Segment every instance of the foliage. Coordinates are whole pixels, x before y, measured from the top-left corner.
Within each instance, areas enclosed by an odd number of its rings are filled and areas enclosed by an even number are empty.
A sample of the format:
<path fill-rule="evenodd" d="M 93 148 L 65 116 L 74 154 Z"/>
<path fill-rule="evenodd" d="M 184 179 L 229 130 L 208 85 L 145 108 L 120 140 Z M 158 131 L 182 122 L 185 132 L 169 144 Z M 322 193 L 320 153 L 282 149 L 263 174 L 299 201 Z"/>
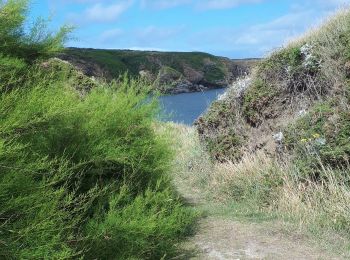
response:
<path fill-rule="evenodd" d="M 0 76 L 1 74 L 0 81 L 0 92 L 4 91 L 11 88 L 24 80 L 24 76 L 22 75 L 25 75 L 27 69 L 27 65 L 22 59 L 14 58 L 7 57 L 0 53 Z"/>
<path fill-rule="evenodd" d="M 201 139 L 205 142 L 205 146 L 208 152 L 209 152 L 213 159 L 220 161 L 235 160 L 240 157 L 240 149 L 245 143 L 244 137 L 236 133 L 234 129 L 230 129 L 226 126 L 236 124 L 236 119 L 234 115 L 235 111 L 235 107 L 231 103 L 224 100 L 215 101 L 211 106 L 209 111 L 197 120 L 196 124 L 198 129 L 198 131 L 201 135 Z M 225 115 L 229 115 L 224 118 L 222 117 Z"/>
<path fill-rule="evenodd" d="M 48 31 L 46 21 L 42 19 L 38 19 L 32 28 L 29 29 L 25 28 L 26 16 L 28 9 L 28 0 L 13 0 L 3 1 L 0 1 L 0 52 L 5 55 L 20 58 L 30 63 L 39 58 L 45 58 L 63 50 L 63 42 L 67 41 L 68 35 L 71 31 L 71 27 L 67 26 L 63 26 L 58 32 L 54 34 Z"/>
<path fill-rule="evenodd" d="M 175 251 L 178 239 L 188 234 L 193 220 L 193 212 L 184 210 L 181 203 L 177 200 L 173 200 L 174 196 L 170 190 L 154 190 L 148 189 L 144 195 L 140 195 L 135 198 L 131 198 L 127 188 L 122 187 L 120 193 L 111 197 L 109 201 L 110 206 L 105 214 L 103 218 L 96 216 L 90 220 L 86 227 L 89 237 L 87 241 L 91 249 L 87 254 L 87 258 L 94 259 L 98 257 L 102 259 L 126 259 L 131 256 L 138 259 L 160 259 L 171 256 Z"/>
<path fill-rule="evenodd" d="M 289 149 L 293 149 L 296 155 L 296 163 L 301 172 L 307 173 L 312 171 L 313 168 L 317 168 L 320 164 L 335 168 L 347 166 L 349 162 L 350 150 L 349 142 L 350 134 L 350 120 L 349 113 L 336 106 L 336 101 L 333 102 L 329 101 L 316 104 L 314 108 L 306 115 L 300 119 L 293 125 L 291 125 L 286 133 L 286 144 Z"/>
<path fill-rule="evenodd" d="M 164 174 L 169 166 L 170 153 L 166 141 L 155 134 L 152 125 L 156 107 L 154 102 L 144 103 L 145 96 L 136 93 L 137 82 L 125 82 L 121 85 L 107 88 L 101 87 L 93 90 L 81 100 L 74 90 L 57 81 L 48 86 L 46 81 L 40 85 L 40 78 L 33 87 L 22 90 L 14 90 L 1 96 L 0 125 L 1 147 L 0 165 L 1 169 L 1 220 L 2 230 L 0 239 L 6 245 L 1 253 L 2 257 L 37 258 L 77 254 L 88 249 L 89 242 L 82 248 L 80 243 L 72 243 L 77 239 L 85 244 L 83 227 L 88 219 L 102 219 L 107 214 L 104 209 L 110 207 L 107 194 L 119 194 L 121 185 L 127 185 L 129 194 L 128 203 L 123 204 L 126 208 L 120 207 L 121 213 L 114 209 L 112 213 L 118 216 L 129 207 L 137 208 L 144 192 L 148 201 L 159 200 L 150 213 L 147 208 L 140 207 L 139 211 L 152 219 L 153 212 L 158 222 L 173 219 L 164 228 L 169 231 L 159 230 L 154 232 L 166 232 L 157 238 L 152 236 L 154 242 L 153 249 L 143 248 L 147 252 L 143 257 L 152 257 L 154 253 L 161 251 L 166 255 L 165 242 L 169 251 L 173 250 L 173 243 L 186 232 L 179 233 L 171 230 L 187 230 L 195 214 L 181 207 L 181 203 L 171 193 L 156 189 L 159 180 L 163 179 L 162 186 L 165 190 L 169 184 Z M 128 214 L 128 219 L 134 219 L 130 231 L 144 224 L 145 219 L 141 219 L 138 214 L 132 215 Z M 130 252 L 127 248 L 120 254 L 137 254 L 132 249 L 135 245 L 130 241 Z M 127 221 L 121 215 L 119 221 Z M 173 206 L 173 210 L 165 210 Z"/>
<path fill-rule="evenodd" d="M 261 79 L 257 79 L 255 82 L 254 81 L 248 90 L 247 90 L 243 99 L 243 104 L 242 106 L 243 112 L 249 123 L 253 125 L 253 126 L 257 126 L 261 123 L 263 119 L 262 112 L 265 107 L 269 105 L 272 100 L 277 93 L 276 89 L 269 85 Z"/>
<path fill-rule="evenodd" d="M 13 11 L 13 17 L 18 17 L 18 23 L 8 22 L 14 29 L 8 34 L 14 37 L 14 43 L 21 47 L 17 53 L 10 48 L 1 50 L 0 59 L 5 66 L 0 68 L 0 259 L 70 259 L 74 258 L 121 259 L 136 258 L 151 259 L 174 255 L 178 241 L 189 231 L 197 213 L 185 206 L 172 190 L 168 174 L 172 155 L 167 136 L 155 133 L 155 117 L 158 112 L 158 105 L 155 99 L 150 99 L 144 89 L 148 89 L 144 82 L 123 78 L 117 82 L 109 84 L 100 84 L 75 71 L 71 65 L 56 59 L 42 62 L 39 58 L 45 57 L 44 53 L 51 53 L 52 48 L 47 49 L 41 40 L 34 45 L 26 44 L 20 31 L 26 8 L 26 1 L 1 1 L 1 13 Z M 28 62 L 28 58 L 33 58 L 32 53 L 36 53 L 39 60 Z"/>
<path fill-rule="evenodd" d="M 223 68 L 214 66 L 207 66 L 204 71 L 204 77 L 208 82 L 212 82 L 219 81 L 225 78 L 225 74 L 223 70 Z"/>

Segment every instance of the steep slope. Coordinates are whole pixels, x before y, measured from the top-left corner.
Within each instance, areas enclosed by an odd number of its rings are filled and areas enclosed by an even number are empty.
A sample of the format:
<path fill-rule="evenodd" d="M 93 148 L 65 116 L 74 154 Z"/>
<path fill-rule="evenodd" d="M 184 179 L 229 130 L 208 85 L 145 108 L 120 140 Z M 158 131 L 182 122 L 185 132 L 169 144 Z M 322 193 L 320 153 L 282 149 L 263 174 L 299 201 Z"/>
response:
<path fill-rule="evenodd" d="M 350 136 L 349 99 L 350 59 L 350 12 L 346 10 L 339 13 L 317 30 L 311 32 L 302 38 L 292 42 L 286 47 L 276 51 L 259 63 L 249 77 L 235 83 L 223 97 L 212 105 L 208 112 L 198 119 L 197 126 L 201 138 L 214 158 L 223 161 L 227 159 L 236 160 L 246 153 L 255 153 L 261 150 L 270 155 L 283 154 L 293 154 L 296 160 L 305 167 L 315 164 L 316 159 L 311 159 L 312 156 L 305 156 L 306 151 L 320 156 L 322 162 L 334 166 L 345 165 L 349 158 L 350 152 L 349 140 Z"/>
<path fill-rule="evenodd" d="M 246 74 L 257 59 L 237 60 L 233 60 L 204 53 L 198 52 L 167 52 L 145 51 L 117 50 L 87 49 L 70 48 L 63 54 L 60 57 L 72 63 L 88 76 L 103 77 L 110 79 L 115 79 L 127 72 L 134 77 L 140 76 L 145 78 L 154 83 L 154 87 L 164 93 L 174 93 L 198 91 L 206 89 L 226 86 L 233 82 L 236 78 Z"/>

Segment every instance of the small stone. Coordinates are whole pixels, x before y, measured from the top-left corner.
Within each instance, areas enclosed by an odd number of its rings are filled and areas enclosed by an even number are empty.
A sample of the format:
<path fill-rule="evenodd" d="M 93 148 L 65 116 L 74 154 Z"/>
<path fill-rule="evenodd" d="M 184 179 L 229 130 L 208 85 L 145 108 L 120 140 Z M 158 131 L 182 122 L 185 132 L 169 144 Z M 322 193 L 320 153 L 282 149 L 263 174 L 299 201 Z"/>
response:
<path fill-rule="evenodd" d="M 303 116 L 308 112 L 304 109 L 303 109 L 299 111 L 298 114 L 299 117 Z"/>

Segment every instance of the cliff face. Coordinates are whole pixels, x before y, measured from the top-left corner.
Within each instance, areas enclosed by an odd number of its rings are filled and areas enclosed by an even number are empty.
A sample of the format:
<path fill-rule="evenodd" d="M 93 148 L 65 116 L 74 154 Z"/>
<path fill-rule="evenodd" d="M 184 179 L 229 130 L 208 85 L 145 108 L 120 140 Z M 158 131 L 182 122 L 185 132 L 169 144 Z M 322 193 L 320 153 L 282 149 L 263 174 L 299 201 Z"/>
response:
<path fill-rule="evenodd" d="M 194 52 L 165 52 L 143 51 L 115 50 L 81 49 L 75 48 L 71 48 L 59 57 L 70 62 L 87 76 L 102 77 L 109 79 L 115 79 L 127 72 L 132 76 L 145 78 L 153 83 L 155 89 L 168 94 L 199 91 L 212 88 L 225 87 L 232 83 L 237 78 L 249 73 L 251 68 L 257 61 L 256 59 L 236 60 L 214 56 L 206 53 Z"/>

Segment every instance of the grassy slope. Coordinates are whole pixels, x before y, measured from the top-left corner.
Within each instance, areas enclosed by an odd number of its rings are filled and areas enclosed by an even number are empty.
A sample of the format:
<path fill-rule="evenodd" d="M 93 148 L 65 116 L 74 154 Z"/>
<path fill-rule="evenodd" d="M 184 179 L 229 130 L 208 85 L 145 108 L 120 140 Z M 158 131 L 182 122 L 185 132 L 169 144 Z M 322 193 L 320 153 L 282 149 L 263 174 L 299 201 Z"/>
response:
<path fill-rule="evenodd" d="M 159 65 L 149 59 L 149 58 L 153 58 L 157 60 L 162 64 L 171 67 L 179 72 L 183 72 L 182 69 L 181 63 L 187 64 L 196 69 L 202 68 L 204 64 L 204 59 L 209 59 L 220 65 L 220 58 L 209 54 L 197 52 L 192 53 L 172 52 L 162 52 L 118 50 L 88 49 L 82 49 L 72 48 L 67 51 L 68 54 L 77 56 L 80 58 L 87 58 L 100 64 L 108 69 L 113 77 L 115 77 L 128 71 L 135 76 L 139 75 L 139 69 L 146 69 L 156 73 L 159 69 Z"/>
<path fill-rule="evenodd" d="M 248 81 L 236 83 L 228 92 L 225 98 L 214 103 L 207 113 L 198 122 L 198 127 L 203 140 L 207 141 L 207 147 L 216 159 L 238 159 L 246 149 L 251 152 L 265 148 L 272 153 L 276 145 L 271 136 L 281 131 L 285 133 L 285 144 L 292 149 L 297 145 L 297 138 L 290 136 L 293 128 L 298 128 L 298 140 L 310 141 L 312 136 L 311 129 L 306 133 L 306 127 L 315 128 L 313 134 L 317 134 L 318 138 L 326 138 L 327 144 L 332 146 L 341 145 L 344 159 L 348 158 L 349 150 L 344 143 L 347 133 L 349 102 L 349 60 L 350 38 L 349 33 L 350 29 L 347 23 L 350 19 L 349 11 L 344 12 L 336 16 L 321 28 L 275 52 L 265 59 L 258 63 Z M 313 126 L 303 125 L 302 115 L 314 119 Z M 335 133 L 341 133 L 343 140 L 336 140 L 330 136 Z M 329 126 L 333 123 L 341 125 L 335 129 Z M 331 157 L 331 152 L 323 147 L 322 152 L 327 153 Z M 338 158 L 327 158 L 330 163 Z M 333 116 L 334 122 L 330 122 L 327 118 Z M 242 84 L 245 89 L 241 92 Z"/>

